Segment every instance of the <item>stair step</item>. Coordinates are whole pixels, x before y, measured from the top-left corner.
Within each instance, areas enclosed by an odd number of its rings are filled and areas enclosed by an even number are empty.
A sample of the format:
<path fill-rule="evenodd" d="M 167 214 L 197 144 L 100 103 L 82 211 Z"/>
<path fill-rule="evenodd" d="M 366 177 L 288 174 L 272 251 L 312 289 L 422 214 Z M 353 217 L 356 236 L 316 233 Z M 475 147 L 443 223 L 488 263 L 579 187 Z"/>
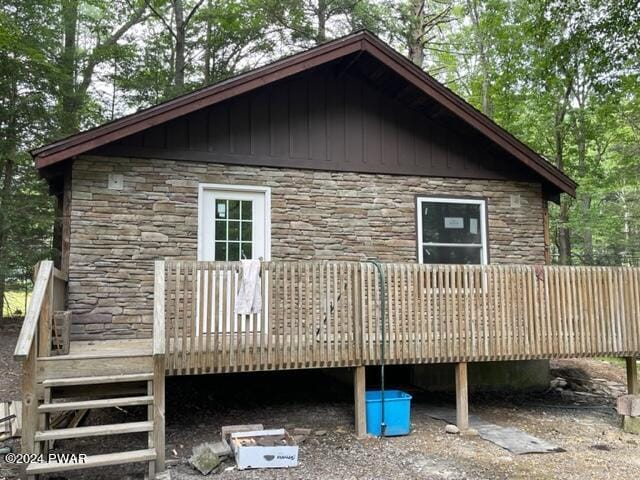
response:
<path fill-rule="evenodd" d="M 65 411 L 87 409 L 91 409 L 128 406 L 145 405 L 153 404 L 153 396 L 134 396 L 132 397 L 128 397 L 104 399 L 95 400 L 79 401 L 52 403 L 44 404 L 38 407 L 38 413 L 45 413 Z"/>
<path fill-rule="evenodd" d="M 129 382 L 146 381 L 153 380 L 153 373 L 146 373 L 142 374 L 129 374 L 119 375 L 97 376 L 81 377 L 69 378 L 49 379 L 43 380 L 43 387 L 48 388 L 69 386 L 84 385 L 105 384 L 112 383 Z"/>
<path fill-rule="evenodd" d="M 27 475 L 33 475 L 57 472 L 83 469 L 88 468 L 150 461 L 156 459 L 156 453 L 155 449 L 147 449 L 145 450 L 140 450 L 87 456 L 84 462 L 72 463 L 53 462 L 41 463 L 32 463 L 27 466 L 26 471 Z"/>
<path fill-rule="evenodd" d="M 40 441 L 99 436 L 144 432 L 148 432 L 153 430 L 153 421 L 143 421 L 141 422 L 131 422 L 119 424 L 114 424 L 94 426 L 89 426 L 70 428 L 42 431 L 35 432 L 35 441 Z"/>

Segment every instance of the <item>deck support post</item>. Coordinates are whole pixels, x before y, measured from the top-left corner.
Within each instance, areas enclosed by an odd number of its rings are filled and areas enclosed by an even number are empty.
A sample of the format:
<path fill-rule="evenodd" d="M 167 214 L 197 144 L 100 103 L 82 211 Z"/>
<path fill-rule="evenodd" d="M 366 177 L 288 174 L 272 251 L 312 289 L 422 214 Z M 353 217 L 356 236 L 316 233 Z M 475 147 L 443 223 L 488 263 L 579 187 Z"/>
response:
<path fill-rule="evenodd" d="M 31 347 L 30 352 L 22 366 L 22 422 L 21 445 L 21 452 L 24 454 L 36 453 L 35 442 L 35 432 L 38 427 L 38 403 L 36 389 L 36 342 L 34 341 Z"/>
<path fill-rule="evenodd" d="M 632 395 L 636 395 L 640 394 L 640 386 L 638 380 L 638 371 L 637 364 L 635 355 L 629 357 L 625 357 L 626 363 L 628 394 Z"/>
<path fill-rule="evenodd" d="M 354 368 L 354 394 L 355 416 L 355 433 L 357 438 L 364 438 L 366 435 L 366 421 L 365 398 L 366 379 L 365 370 L 365 366 L 358 366 Z"/>
<path fill-rule="evenodd" d="M 154 425 L 153 436 L 153 444 L 156 451 L 155 468 L 155 474 L 165 471 L 165 359 L 164 355 L 159 355 L 154 357 L 153 399 L 154 397 L 153 408 L 154 413 L 153 418 Z"/>
<path fill-rule="evenodd" d="M 457 426 L 461 431 L 465 431 L 469 429 L 468 406 L 468 387 L 467 366 L 467 362 L 459 362 L 455 366 L 456 405 L 456 416 Z"/>
<path fill-rule="evenodd" d="M 165 378 L 166 370 L 165 357 L 166 353 L 165 334 L 165 261 L 159 260 L 155 262 L 153 332 L 153 382 L 152 386 L 153 392 L 153 421 L 154 425 L 152 442 L 156 451 L 155 468 L 149 468 L 150 473 L 159 473 L 165 471 Z"/>

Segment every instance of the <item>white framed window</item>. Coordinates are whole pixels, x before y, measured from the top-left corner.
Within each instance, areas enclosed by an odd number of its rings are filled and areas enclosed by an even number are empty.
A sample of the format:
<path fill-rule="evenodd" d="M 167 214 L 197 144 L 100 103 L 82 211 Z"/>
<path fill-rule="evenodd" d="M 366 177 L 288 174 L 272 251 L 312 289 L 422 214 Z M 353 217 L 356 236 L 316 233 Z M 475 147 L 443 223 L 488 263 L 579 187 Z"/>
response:
<path fill-rule="evenodd" d="M 418 256 L 419 263 L 442 264 L 488 264 L 488 258 L 486 216 L 486 201 L 482 199 L 431 197 L 417 197 L 417 222 Z"/>
<path fill-rule="evenodd" d="M 270 211 L 270 188 L 258 186 L 214 184 L 199 184 L 198 231 L 198 261 L 237 261 L 243 259 L 257 259 L 270 260 L 270 228 L 271 224 Z"/>

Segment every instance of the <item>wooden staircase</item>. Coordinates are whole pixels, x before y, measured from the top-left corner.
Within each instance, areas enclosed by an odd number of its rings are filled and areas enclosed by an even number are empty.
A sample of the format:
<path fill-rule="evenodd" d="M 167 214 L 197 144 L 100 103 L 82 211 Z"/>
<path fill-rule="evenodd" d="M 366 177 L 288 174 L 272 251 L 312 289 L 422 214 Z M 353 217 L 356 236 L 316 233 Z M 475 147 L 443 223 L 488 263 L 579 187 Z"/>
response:
<path fill-rule="evenodd" d="M 154 302 L 154 324 L 153 339 L 135 343 L 125 340 L 97 340 L 93 342 L 73 342 L 69 354 L 54 356 L 51 351 L 51 326 L 54 313 L 64 307 L 64 302 L 55 298 L 60 296 L 55 285 L 64 286 L 62 273 L 57 271 L 49 261 L 40 263 L 31 300 L 13 357 L 22 363 L 22 390 L 23 398 L 21 447 L 23 454 L 44 454 L 44 461 L 27 464 L 24 470 L 24 477 L 33 479 L 42 474 L 134 463 L 145 463 L 147 467 L 147 478 L 151 479 L 164 470 L 164 393 L 165 371 L 164 319 L 164 267 L 157 268 L 156 297 L 162 302 Z M 83 452 L 74 452 L 76 458 L 53 458 L 49 453 L 52 442 L 83 438 L 94 438 L 97 445 L 107 436 L 123 435 L 141 433 L 147 435 L 146 448 L 80 457 Z M 69 428 L 53 428 L 51 420 L 53 415 L 68 411 L 76 411 L 146 405 L 146 419 L 141 421 L 85 426 L 73 425 Z"/>
<path fill-rule="evenodd" d="M 26 465 L 26 476 L 31 479 L 40 474 L 50 473 L 132 463 L 146 463 L 148 467 L 147 478 L 154 478 L 159 457 L 155 446 L 164 447 L 163 438 L 158 437 L 163 430 L 163 425 L 156 429 L 156 410 L 163 411 L 163 391 L 158 393 L 153 368 L 153 358 L 150 351 L 141 353 L 134 356 L 130 353 L 122 354 L 111 351 L 103 355 L 95 354 L 83 357 L 78 355 L 38 358 L 36 363 L 38 385 L 42 392 L 41 401 L 37 407 L 37 428 L 33 433 L 33 453 L 44 453 L 46 459 L 52 441 L 92 437 L 99 443 L 106 436 L 140 433 L 148 433 L 147 448 L 142 449 L 87 456 L 72 463 L 63 463 L 58 461 L 36 462 Z M 67 411 L 88 410 L 132 406 L 147 406 L 146 420 L 141 421 L 52 429 L 50 419 L 52 415 Z M 127 362 L 135 373 L 116 373 L 111 365 L 119 365 Z M 155 398 L 160 393 L 160 402 Z"/>

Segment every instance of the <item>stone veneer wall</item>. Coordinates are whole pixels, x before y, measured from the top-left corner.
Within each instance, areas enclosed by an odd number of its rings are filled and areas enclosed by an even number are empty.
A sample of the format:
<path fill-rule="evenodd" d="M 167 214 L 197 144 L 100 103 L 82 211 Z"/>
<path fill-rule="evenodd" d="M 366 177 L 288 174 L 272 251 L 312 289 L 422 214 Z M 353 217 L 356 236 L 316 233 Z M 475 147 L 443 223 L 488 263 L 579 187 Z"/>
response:
<path fill-rule="evenodd" d="M 69 286 L 69 309 L 73 311 L 73 329 L 74 339 L 150 337 L 152 321 L 153 261 L 165 257 L 194 260 L 196 256 L 198 217 L 198 183 L 211 183 L 271 186 L 271 229 L 272 259 L 331 259 L 358 260 L 373 256 L 385 261 L 416 262 L 416 195 L 457 195 L 487 197 L 490 258 L 491 263 L 544 263 L 544 248 L 541 185 L 521 182 L 345 173 L 159 160 L 94 157 L 87 156 L 73 161 Z M 110 172 L 124 175 L 123 190 L 109 190 L 107 185 Z M 511 207 L 512 194 L 520 195 L 521 207 Z"/>

